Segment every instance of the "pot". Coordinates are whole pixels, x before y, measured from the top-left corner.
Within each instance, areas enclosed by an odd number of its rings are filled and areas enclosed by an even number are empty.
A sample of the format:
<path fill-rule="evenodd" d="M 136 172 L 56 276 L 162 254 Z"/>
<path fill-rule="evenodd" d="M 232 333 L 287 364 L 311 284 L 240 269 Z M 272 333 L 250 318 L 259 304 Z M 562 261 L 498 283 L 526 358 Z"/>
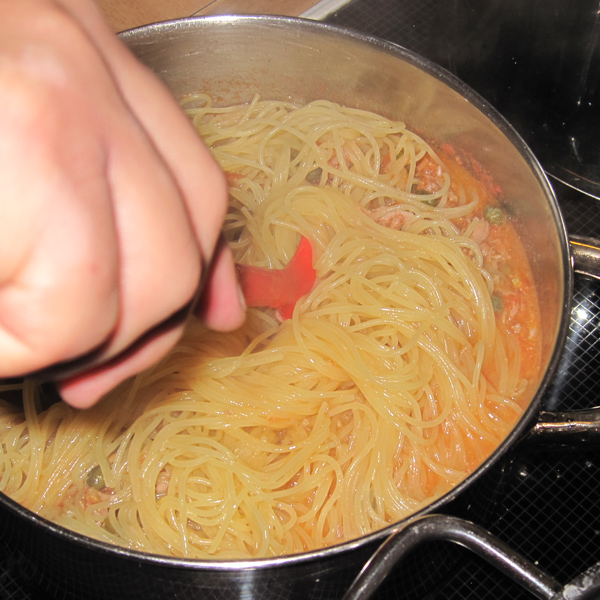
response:
<path fill-rule="evenodd" d="M 516 132 L 490 105 L 460 81 L 432 63 L 400 47 L 367 36 L 312 21 L 284 17 L 236 16 L 185 19 L 146 26 L 121 34 L 123 42 L 166 83 L 176 97 L 202 89 L 224 104 L 248 101 L 257 91 L 263 99 L 289 99 L 304 103 L 321 97 L 352 107 L 368 109 L 388 117 L 401 119 L 424 137 L 447 143 L 474 157 L 492 174 L 510 203 L 533 270 L 542 311 L 542 367 L 536 393 L 518 423 L 498 449 L 470 477 L 415 516 L 438 512 L 465 492 L 469 486 L 491 472 L 505 452 L 525 436 L 539 413 L 542 398 L 560 358 L 569 322 L 573 279 L 572 256 L 581 256 L 580 246 L 570 244 L 555 196 L 540 165 Z M 17 568 L 47 593 L 63 598 L 177 599 L 198 598 L 339 598 L 383 540 L 406 526 L 408 520 L 356 540 L 326 549 L 293 556 L 243 561 L 199 561 L 156 556 L 110 546 L 63 529 L 27 511 L 8 498 L 0 495 L 4 544 L 15 549 Z M 598 271 L 593 256 L 585 268 Z M 420 575 L 415 589 L 427 584 Z"/>

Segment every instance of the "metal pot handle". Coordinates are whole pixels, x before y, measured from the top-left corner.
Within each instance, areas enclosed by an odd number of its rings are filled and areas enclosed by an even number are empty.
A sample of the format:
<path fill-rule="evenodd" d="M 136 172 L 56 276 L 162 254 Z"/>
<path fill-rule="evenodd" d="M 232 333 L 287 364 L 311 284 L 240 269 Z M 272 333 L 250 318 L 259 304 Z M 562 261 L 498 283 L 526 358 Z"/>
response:
<path fill-rule="evenodd" d="M 460 518 L 444 515 L 433 514 L 414 519 L 403 528 L 390 536 L 373 555 L 355 579 L 341 600 L 368 600 L 399 561 L 420 544 L 433 541 L 448 541 L 461 545 L 476 553 L 516 581 L 537 598 L 544 600 L 584 600 L 598 581 L 597 572 L 587 572 L 585 586 L 576 581 L 563 587 L 558 581 L 537 567 L 479 525 Z"/>
<path fill-rule="evenodd" d="M 600 280 L 600 241 L 594 238 L 587 237 L 576 235 L 570 235 L 569 238 L 571 251 L 573 259 L 573 268 L 576 273 L 590 276 Z"/>
<path fill-rule="evenodd" d="M 549 443 L 600 443 L 600 406 L 587 410 L 580 410 L 564 412 L 541 411 L 538 416 L 538 421 L 526 437 L 527 441 Z M 600 241 L 593 238 L 571 235 L 569 239 L 573 263 L 573 268 L 576 273 L 600 279 Z"/>

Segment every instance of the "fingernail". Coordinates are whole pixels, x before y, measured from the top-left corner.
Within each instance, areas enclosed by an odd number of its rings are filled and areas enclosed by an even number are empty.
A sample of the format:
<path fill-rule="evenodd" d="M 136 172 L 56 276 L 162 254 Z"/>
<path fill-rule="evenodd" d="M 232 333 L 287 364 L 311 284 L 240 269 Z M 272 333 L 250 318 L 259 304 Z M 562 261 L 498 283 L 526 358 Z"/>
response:
<path fill-rule="evenodd" d="M 238 295 L 239 299 L 241 308 L 243 312 L 246 312 L 247 308 L 246 302 L 245 299 L 241 285 L 240 285 L 238 281 L 237 286 Z"/>

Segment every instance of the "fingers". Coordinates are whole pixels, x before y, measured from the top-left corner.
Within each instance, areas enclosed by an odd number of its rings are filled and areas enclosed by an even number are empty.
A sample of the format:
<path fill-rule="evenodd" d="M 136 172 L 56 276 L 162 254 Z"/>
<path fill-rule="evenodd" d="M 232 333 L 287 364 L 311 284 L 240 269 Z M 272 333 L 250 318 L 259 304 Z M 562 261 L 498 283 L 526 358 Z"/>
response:
<path fill-rule="evenodd" d="M 223 244 L 215 251 L 227 202 L 225 179 L 207 148 L 200 142 L 190 123 L 162 84 L 135 61 L 97 19 L 96 10 L 84 1 L 62 3 L 68 12 L 57 10 L 55 4 L 25 0 L 17 5 L 4 3 L 0 9 L 12 8 L 0 20 L 0 51 L 6 56 L 26 57 L 7 76 L 6 61 L 0 62 L 0 91 L 4 112 L 0 112 L 0 184 L 7 200 L 0 203 L 0 357 L 0 376 L 15 376 L 88 355 L 93 356 L 93 366 L 59 383 L 66 400 L 79 407 L 88 406 L 123 379 L 150 366 L 174 344 L 183 331 L 185 312 L 204 275 L 208 290 L 201 312 L 208 325 L 222 330 L 236 327 L 243 321 L 244 309 L 238 292 L 231 251 Z M 29 3 L 48 10 L 37 10 L 34 22 L 20 29 L 18 19 L 27 13 Z"/>
<path fill-rule="evenodd" d="M 227 204 L 227 184 L 223 174 L 209 151 L 203 144 L 199 144 L 197 133 L 183 112 L 173 101 L 171 95 L 162 83 L 148 70 L 142 67 L 110 31 L 95 6 L 74 0 L 61 0 L 62 4 L 77 17 L 92 37 L 102 45 L 103 52 L 126 102 L 135 110 L 136 116 L 151 138 L 177 183 L 185 203 L 206 265 L 212 264 L 214 250 L 219 242 L 220 230 Z M 211 270 L 220 283 L 212 282 L 212 275 L 206 276 L 209 296 L 203 302 L 205 308 L 198 313 L 206 321 L 208 326 L 226 330 L 236 328 L 245 319 L 245 307 L 237 286 L 237 280 L 231 253 L 225 250 L 219 257 L 219 267 Z"/>
<path fill-rule="evenodd" d="M 118 253 L 112 212 L 104 170 L 103 149 L 98 136 L 81 136 L 81 131 L 87 124 L 80 111 L 64 111 L 64 95 L 50 82 L 62 79 L 60 64 L 36 35 L 36 43 L 29 45 L 26 60 L 14 60 L 4 44 L 11 44 L 8 34 L 2 36 L 5 60 L 0 71 L 0 95 L 3 109 L 0 113 L 0 187 L 4 194 L 0 208 L 0 376 L 19 375 L 59 360 L 69 359 L 89 351 L 110 335 L 118 315 L 119 298 L 118 281 Z M 44 57 L 36 70 L 30 69 L 37 52 Z M 67 87 L 63 88 L 72 100 L 76 98 L 76 92 Z"/>
<path fill-rule="evenodd" d="M 109 161 L 107 167 L 107 174 L 111 187 L 115 225 L 119 246 L 120 280 L 120 317 L 104 355 L 106 359 L 113 358 L 148 331 L 178 311 L 191 301 L 199 287 L 203 265 L 195 234 L 177 187 L 164 163 L 135 122 L 117 122 L 110 134 Z M 219 221 L 212 225 L 219 229 Z"/>
<path fill-rule="evenodd" d="M 235 329 L 241 326 L 245 318 L 245 302 L 237 280 L 231 249 L 222 237 L 218 241 L 216 250 L 203 291 L 195 310 L 196 315 L 202 319 L 209 328 L 219 331 L 227 331 Z"/>
<path fill-rule="evenodd" d="M 183 332 L 186 314 L 179 314 L 174 316 L 144 336 L 118 356 L 93 368 L 85 370 L 81 373 L 58 381 L 57 389 L 64 401 L 77 408 L 88 408 L 94 404 L 104 395 L 128 378 L 144 370 L 162 358 L 176 343 Z"/>
<path fill-rule="evenodd" d="M 141 65 L 109 29 L 96 6 L 92 3 L 79 0 L 60 0 L 61 4 L 77 18 L 88 33 L 91 39 L 101 51 L 124 100 L 139 121 L 175 179 L 188 209 L 205 261 L 209 264 L 220 233 L 220 227 L 214 227 L 215 222 L 222 222 L 226 209 L 227 183 L 218 165 L 205 145 L 199 142 L 197 133 L 184 113 L 163 83 L 149 70 Z"/>
<path fill-rule="evenodd" d="M 134 344 L 110 360 L 94 368 L 85 370 L 80 374 L 59 380 L 57 388 L 63 399 L 76 408 L 87 408 L 92 405 L 105 394 L 127 378 L 149 367 L 161 358 L 176 344 L 184 330 L 187 313 L 180 312 L 147 333 Z M 231 271 L 235 269 L 229 246 L 221 239 L 211 266 L 207 285 L 196 309 L 197 313 L 211 329 L 224 331 L 241 326 L 246 313 L 237 311 L 238 305 L 243 302 L 235 277 Z"/>

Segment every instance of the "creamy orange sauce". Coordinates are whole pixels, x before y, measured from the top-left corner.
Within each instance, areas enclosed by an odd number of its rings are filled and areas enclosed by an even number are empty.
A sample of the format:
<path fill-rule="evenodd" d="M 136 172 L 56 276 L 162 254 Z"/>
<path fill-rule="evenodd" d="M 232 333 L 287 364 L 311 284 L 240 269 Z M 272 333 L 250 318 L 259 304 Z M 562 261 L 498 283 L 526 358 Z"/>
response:
<path fill-rule="evenodd" d="M 517 336 L 522 355 L 521 376 L 529 380 L 534 379 L 539 373 L 541 358 L 540 312 L 535 283 L 523 245 L 507 211 L 500 204 L 501 190 L 477 164 L 478 177 L 468 170 L 460 160 L 446 155 L 441 155 L 452 179 L 452 189 L 458 190 L 461 185 L 467 191 L 478 193 L 481 202 L 473 216 L 489 223 L 489 230 L 482 241 L 477 240 L 484 254 L 484 265 L 493 278 L 494 284 L 494 295 L 499 301 L 495 303 L 497 323 L 502 331 Z M 497 223 L 486 221 L 486 211 L 490 209 L 498 209 L 501 222 Z M 461 229 L 466 223 L 457 223 Z M 489 377 L 493 377 L 491 373 L 485 373 Z"/>

